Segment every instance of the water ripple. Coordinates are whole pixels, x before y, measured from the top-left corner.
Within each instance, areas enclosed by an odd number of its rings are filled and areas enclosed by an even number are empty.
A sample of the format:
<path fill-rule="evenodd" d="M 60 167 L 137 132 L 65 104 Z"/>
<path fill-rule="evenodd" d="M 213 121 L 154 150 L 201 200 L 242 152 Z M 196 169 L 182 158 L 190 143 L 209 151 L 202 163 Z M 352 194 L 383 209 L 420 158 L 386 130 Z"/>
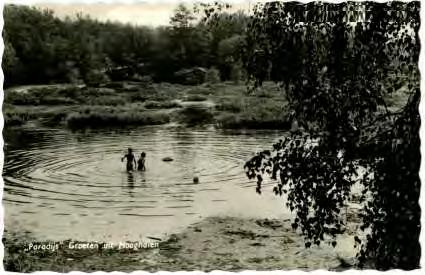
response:
<path fill-rule="evenodd" d="M 34 232 L 34 222 L 44 218 L 55 216 L 55 218 L 85 217 L 97 226 L 87 226 L 88 235 L 92 236 L 104 231 L 106 227 L 98 226 L 105 223 L 112 224 L 120 223 L 119 218 L 131 216 L 139 219 L 162 218 L 161 226 L 169 222 L 169 217 L 181 219 L 197 215 L 208 215 L 217 210 L 226 211 L 226 204 L 236 192 L 243 192 L 248 188 L 255 189 L 255 183 L 248 181 L 243 170 L 243 163 L 258 150 L 267 148 L 283 134 L 275 131 L 262 131 L 241 133 L 223 132 L 209 129 L 192 131 L 186 129 L 159 127 L 138 128 L 133 130 L 80 132 L 73 133 L 65 130 L 51 129 L 25 129 L 5 131 L 5 161 L 3 174 L 5 186 L 6 225 L 15 222 L 21 224 L 30 223 Z M 133 147 L 137 158 L 142 151 L 147 152 L 146 171 L 129 173 L 125 172 L 125 164 L 120 161 L 127 147 Z M 57 225 L 48 223 L 50 227 L 39 225 L 39 230 L 47 231 L 48 235 L 62 235 L 63 224 Z M 171 162 L 162 162 L 163 157 L 170 157 L 175 160 Z M 199 184 L 193 184 L 194 176 L 199 177 Z M 94 219 L 98 216 L 102 217 L 102 221 Z M 123 223 L 130 224 L 126 217 Z M 75 220 L 69 224 L 77 226 Z M 20 214 L 23 218 L 17 219 Z"/>

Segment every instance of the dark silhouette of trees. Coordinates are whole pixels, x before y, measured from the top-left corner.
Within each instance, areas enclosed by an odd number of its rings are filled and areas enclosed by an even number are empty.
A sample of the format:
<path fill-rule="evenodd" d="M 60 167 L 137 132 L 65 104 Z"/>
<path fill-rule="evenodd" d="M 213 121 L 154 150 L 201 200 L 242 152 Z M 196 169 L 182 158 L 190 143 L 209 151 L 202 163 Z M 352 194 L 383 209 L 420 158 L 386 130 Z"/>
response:
<path fill-rule="evenodd" d="M 229 79 L 231 69 L 224 61 L 228 55 L 227 51 L 225 57 L 219 53 L 219 46 L 223 40 L 242 35 L 246 24 L 247 16 L 241 13 L 234 16 L 227 14 L 220 15 L 212 21 L 205 21 L 201 11 L 185 5 L 179 5 L 170 19 L 170 26 L 154 28 L 109 22 L 100 22 L 80 14 L 74 19 L 59 20 L 51 11 L 22 6 L 6 5 L 4 9 L 5 26 L 3 32 L 5 48 L 3 67 L 5 72 L 5 86 L 57 82 L 76 82 L 95 83 L 107 79 L 109 73 L 118 70 L 125 71 L 125 75 L 151 76 L 155 81 L 178 82 L 174 72 L 195 67 L 217 67 L 224 79 Z"/>
<path fill-rule="evenodd" d="M 306 247 L 323 243 L 327 236 L 335 237 L 346 231 L 346 224 L 341 215 L 341 210 L 350 198 L 351 189 L 356 182 L 360 182 L 362 189 L 360 200 L 364 207 L 361 215 L 365 237 L 355 236 L 356 244 L 360 247 L 358 255 L 358 265 L 384 270 L 393 268 L 414 269 L 419 267 L 420 251 L 419 241 L 420 221 L 419 195 L 420 191 L 419 170 L 420 161 L 419 140 L 419 119 L 418 106 L 420 97 L 418 65 L 419 41 L 418 37 L 419 19 L 419 2 L 406 3 L 394 2 L 380 4 L 369 2 L 355 4 L 351 2 L 339 4 L 310 3 L 305 5 L 296 3 L 270 2 L 256 8 L 247 32 L 247 47 L 243 60 L 254 86 L 260 86 L 264 80 L 271 79 L 283 87 L 296 121 L 304 128 L 304 133 L 296 129 L 290 136 L 273 145 L 273 149 L 261 152 L 247 162 L 245 167 L 249 178 L 257 179 L 257 192 L 261 192 L 263 178 L 268 175 L 278 180 L 274 193 L 287 196 L 287 206 L 297 215 L 292 225 L 294 229 L 299 228 L 304 235 Z M 401 82 L 410 98 L 402 109 L 395 111 L 388 110 L 384 99 Z M 364 167 L 364 175 L 358 175 L 359 167 Z"/>

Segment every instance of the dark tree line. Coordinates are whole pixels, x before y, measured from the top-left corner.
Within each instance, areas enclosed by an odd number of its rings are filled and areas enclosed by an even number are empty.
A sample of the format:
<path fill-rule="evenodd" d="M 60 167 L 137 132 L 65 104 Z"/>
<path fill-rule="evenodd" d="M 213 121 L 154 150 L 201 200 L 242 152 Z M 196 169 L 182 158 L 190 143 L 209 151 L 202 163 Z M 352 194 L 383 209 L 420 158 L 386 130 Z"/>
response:
<path fill-rule="evenodd" d="M 363 188 L 360 199 L 364 206 L 361 216 L 365 238 L 354 238 L 359 249 L 358 265 L 384 270 L 393 268 L 414 269 L 419 267 L 420 253 L 420 215 L 419 198 L 420 190 L 419 169 L 420 163 L 419 116 L 418 109 L 420 97 L 418 64 L 419 48 L 419 2 L 358 3 L 348 2 L 342 4 L 314 3 L 303 5 L 296 3 L 271 2 L 256 8 L 247 32 L 247 47 L 244 61 L 254 86 L 259 86 L 269 77 L 284 88 L 295 118 L 306 131 L 301 133 L 295 129 L 292 135 L 273 145 L 273 150 L 262 151 L 246 164 L 247 175 L 258 182 L 257 192 L 261 192 L 263 177 L 267 175 L 279 181 L 274 190 L 276 194 L 287 196 L 287 206 L 297 215 L 292 225 L 294 229 L 300 229 L 304 235 L 306 247 L 323 243 L 327 236 L 334 237 L 345 232 L 346 225 L 341 212 L 351 195 L 351 188 L 359 178 L 358 167 L 362 165 L 367 171 L 360 181 Z M 385 98 L 401 85 L 405 87 L 407 102 L 401 110 L 390 110 L 385 103 Z M 337 245 L 335 240 L 330 245 Z"/>
<path fill-rule="evenodd" d="M 223 12 L 214 18 L 213 22 L 197 19 L 207 12 L 207 5 L 190 8 L 179 4 L 170 20 L 170 26 L 153 28 L 108 22 L 101 22 L 79 14 L 76 19 L 58 19 L 50 10 L 40 10 L 25 6 L 5 5 L 4 10 L 4 19 L 5 23 L 3 33 L 5 44 L 3 67 L 5 74 L 5 86 L 28 84 L 81 81 L 86 83 L 102 81 L 108 76 L 107 72 L 113 69 L 123 69 L 126 75 L 142 77 L 147 75 L 157 81 L 176 82 L 175 73 L 180 70 L 197 67 L 218 69 L 222 80 L 228 80 L 239 75 L 233 71 L 241 69 L 239 51 L 240 39 L 243 35 L 249 18 L 242 13 L 230 14 L 225 12 L 226 6 L 221 7 Z"/>

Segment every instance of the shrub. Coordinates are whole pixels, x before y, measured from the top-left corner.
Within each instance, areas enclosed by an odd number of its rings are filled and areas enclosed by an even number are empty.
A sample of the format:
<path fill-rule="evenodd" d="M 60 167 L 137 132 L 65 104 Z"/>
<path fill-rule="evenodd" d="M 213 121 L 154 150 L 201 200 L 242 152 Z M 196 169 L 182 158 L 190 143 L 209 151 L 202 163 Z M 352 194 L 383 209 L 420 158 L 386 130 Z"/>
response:
<path fill-rule="evenodd" d="M 142 92 L 135 92 L 137 93 L 132 93 L 130 97 L 130 101 L 133 102 L 143 102 L 150 98 L 149 97 L 146 93 Z"/>
<path fill-rule="evenodd" d="M 203 107 L 195 106 L 187 106 L 178 113 L 178 120 L 183 123 L 190 125 L 194 125 L 212 123 L 214 117 L 212 113 L 209 109 Z"/>
<path fill-rule="evenodd" d="M 190 88 L 185 91 L 187 94 L 192 95 L 210 95 L 212 92 L 210 88 L 202 86 L 195 86 L 197 87 Z"/>
<path fill-rule="evenodd" d="M 243 109 L 243 105 L 240 99 L 230 99 L 219 103 L 215 106 L 216 110 L 223 111 L 227 111 L 235 113 L 241 112 Z"/>
<path fill-rule="evenodd" d="M 268 118 L 259 119 L 255 117 L 251 116 L 240 115 L 230 114 L 223 114 L 217 118 L 217 126 L 221 128 L 228 129 L 289 129 L 291 124 L 291 123 L 288 119 L 284 117 Z"/>
<path fill-rule="evenodd" d="M 220 82 L 220 74 L 218 70 L 215 68 L 213 67 L 209 69 L 208 70 L 205 76 L 205 82 L 207 83 L 214 84 Z"/>
<path fill-rule="evenodd" d="M 34 113 L 27 111 L 9 110 L 5 110 L 4 113 L 4 120 L 5 126 L 16 126 L 21 125 L 30 120 L 36 118 L 36 116 Z"/>
<path fill-rule="evenodd" d="M 92 69 L 94 70 L 89 70 L 85 76 L 84 77 L 84 82 L 88 85 L 92 87 L 97 87 L 103 83 L 108 82 L 109 80 L 109 78 L 106 73 L 102 72 L 99 70 L 98 70 Z"/>
<path fill-rule="evenodd" d="M 165 101 L 161 102 L 155 101 L 147 101 L 146 103 L 145 101 L 144 107 L 148 109 L 161 109 L 178 108 L 182 106 L 177 102 L 175 101 Z"/>
<path fill-rule="evenodd" d="M 19 126 L 25 123 L 27 120 L 23 118 L 24 117 L 14 114 L 8 114 L 4 116 L 4 122 L 6 127 L 9 126 Z"/>
<path fill-rule="evenodd" d="M 55 96 L 46 96 L 39 99 L 39 104 L 42 105 L 71 105 L 77 103 L 75 100 L 65 97 Z"/>
<path fill-rule="evenodd" d="M 67 123 L 70 128 L 103 127 L 115 126 L 138 125 L 155 125 L 168 123 L 170 120 L 169 114 L 159 113 L 152 113 L 132 111 L 116 112 L 108 112 L 107 110 L 99 111 L 92 110 L 88 109 L 88 111 L 80 113 L 74 113 L 68 116 Z"/>
<path fill-rule="evenodd" d="M 121 96 L 100 96 L 96 97 L 90 97 L 86 98 L 85 102 L 86 104 L 95 105 L 106 105 L 113 106 L 124 105 L 126 104 L 128 100 Z"/>
<path fill-rule="evenodd" d="M 62 123 L 66 118 L 68 114 L 65 112 L 55 112 L 51 113 L 48 113 L 45 118 L 43 122 L 43 124 L 50 126 L 57 126 L 57 125 Z"/>
<path fill-rule="evenodd" d="M 185 98 L 185 101 L 203 101 L 207 100 L 207 97 L 206 97 L 202 95 L 197 95 L 193 94 L 195 95 L 190 95 Z"/>
<path fill-rule="evenodd" d="M 66 97 L 74 99 L 78 98 L 79 94 L 80 95 L 83 88 L 80 88 L 76 86 L 70 86 L 72 87 L 67 87 L 63 88 L 58 91 L 58 95 L 65 97 Z"/>
<path fill-rule="evenodd" d="M 239 83 L 243 78 L 242 66 L 237 64 L 235 65 L 233 65 L 230 72 L 230 80 L 232 80 L 235 84 L 239 84 Z"/>
<path fill-rule="evenodd" d="M 9 91 L 5 93 L 5 97 L 4 101 L 11 104 L 18 105 L 38 105 L 39 103 L 39 98 L 37 98 L 34 94 L 27 92 L 15 92 Z"/>

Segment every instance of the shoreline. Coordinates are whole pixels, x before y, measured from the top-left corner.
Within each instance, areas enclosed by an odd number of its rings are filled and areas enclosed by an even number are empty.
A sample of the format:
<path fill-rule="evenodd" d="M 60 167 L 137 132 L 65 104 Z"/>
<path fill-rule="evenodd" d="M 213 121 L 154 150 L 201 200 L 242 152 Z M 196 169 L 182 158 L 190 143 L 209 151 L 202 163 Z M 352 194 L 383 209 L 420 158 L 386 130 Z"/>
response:
<path fill-rule="evenodd" d="M 305 249 L 303 237 L 291 228 L 289 219 L 280 220 L 276 219 L 260 219 L 225 217 L 208 217 L 189 226 L 180 233 L 170 234 L 166 240 L 152 240 L 154 245 L 150 247 L 135 247 L 143 242 L 126 242 L 133 246 L 119 248 L 115 246 L 105 247 L 105 243 L 101 247 L 84 248 L 83 241 L 79 249 L 69 248 L 70 243 L 80 243 L 75 240 L 65 240 L 54 249 L 43 249 L 24 251 L 30 240 L 30 234 L 20 234 L 4 231 L 3 240 L 5 249 L 4 260 L 4 266 L 6 271 L 29 272 L 45 270 L 60 272 L 66 272 L 77 270 L 86 272 L 95 270 L 128 272 L 138 270 L 154 272 L 162 270 L 171 271 L 188 270 L 201 270 L 205 272 L 215 270 L 231 271 L 254 270 L 300 270 L 307 271 L 319 269 L 334 270 L 342 270 L 352 268 L 350 265 L 343 268 L 342 263 L 353 263 L 355 251 L 351 246 L 351 256 L 348 241 L 353 236 L 346 234 L 339 237 L 337 248 L 324 244 Z M 50 242 L 53 247 L 55 242 Z M 46 246 L 49 242 L 43 242 Z"/>
<path fill-rule="evenodd" d="M 41 85 L 32 85 L 21 87 L 9 87 L 6 91 L 4 101 L 5 105 L 4 110 L 5 123 L 7 127 L 18 126 L 31 122 L 72 129 L 131 126 L 158 125 L 177 122 L 188 127 L 209 125 L 214 124 L 217 128 L 228 129 L 285 129 L 289 127 L 288 114 L 286 107 L 286 100 L 282 98 L 281 92 L 277 90 L 275 84 L 269 83 L 263 88 L 263 95 L 247 95 L 245 85 L 226 82 L 214 84 L 184 85 L 165 83 L 154 83 L 147 85 L 142 82 L 135 82 L 121 81 L 119 82 L 104 83 L 99 87 L 80 86 L 75 84 Z"/>

